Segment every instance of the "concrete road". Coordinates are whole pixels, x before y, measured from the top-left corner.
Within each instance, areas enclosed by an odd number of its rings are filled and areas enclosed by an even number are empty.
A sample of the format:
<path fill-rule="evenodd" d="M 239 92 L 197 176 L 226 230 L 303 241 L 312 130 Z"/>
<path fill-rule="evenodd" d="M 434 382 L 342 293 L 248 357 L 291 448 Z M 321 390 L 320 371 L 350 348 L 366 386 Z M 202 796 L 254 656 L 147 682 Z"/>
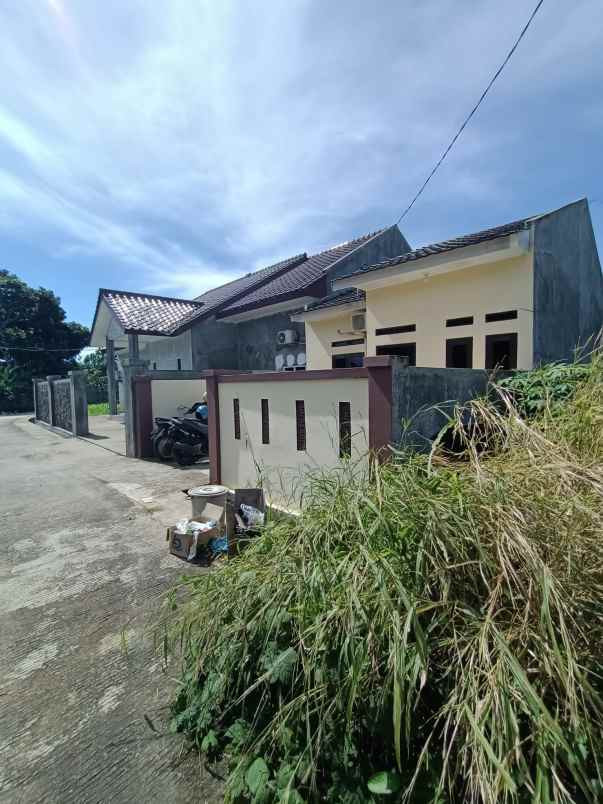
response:
<path fill-rule="evenodd" d="M 127 459 L 95 444 L 59 436 L 23 417 L 0 417 L 0 802 L 58 802 L 212 802 L 221 800 L 219 785 L 199 765 L 198 757 L 186 753 L 180 737 L 156 735 L 145 723 L 146 714 L 161 733 L 166 729 L 166 706 L 176 683 L 165 675 L 145 631 L 152 623 L 161 594 L 184 572 L 199 572 L 166 553 L 165 525 L 189 513 L 190 505 L 179 489 L 208 482 L 206 473 L 197 469 L 183 470 L 156 463 Z"/>

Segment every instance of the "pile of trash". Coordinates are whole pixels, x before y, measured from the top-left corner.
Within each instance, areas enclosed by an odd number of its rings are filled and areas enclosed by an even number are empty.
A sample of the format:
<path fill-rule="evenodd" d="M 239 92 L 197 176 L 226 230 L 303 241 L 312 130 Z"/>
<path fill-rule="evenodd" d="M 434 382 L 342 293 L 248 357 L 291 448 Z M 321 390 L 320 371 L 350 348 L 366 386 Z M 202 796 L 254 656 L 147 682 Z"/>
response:
<path fill-rule="evenodd" d="M 185 537 L 179 541 L 186 547 L 186 557 L 188 561 L 198 560 L 202 563 L 211 564 L 217 557 L 228 555 L 228 540 L 226 535 L 219 535 L 218 521 L 211 519 L 201 522 L 184 518 L 178 521 L 172 532 L 172 540 L 176 540 L 180 537 Z"/>

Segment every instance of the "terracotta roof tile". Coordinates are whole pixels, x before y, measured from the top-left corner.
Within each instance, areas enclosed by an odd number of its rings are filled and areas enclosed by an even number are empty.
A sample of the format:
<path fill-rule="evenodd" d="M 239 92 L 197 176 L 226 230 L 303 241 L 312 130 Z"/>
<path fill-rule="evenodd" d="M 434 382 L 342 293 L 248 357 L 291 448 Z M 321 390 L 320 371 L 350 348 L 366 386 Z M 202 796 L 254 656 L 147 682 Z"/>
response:
<path fill-rule="evenodd" d="M 133 292 L 101 289 L 100 295 L 115 315 L 125 332 L 144 334 L 170 335 L 197 316 L 204 306 L 200 302 Z"/>

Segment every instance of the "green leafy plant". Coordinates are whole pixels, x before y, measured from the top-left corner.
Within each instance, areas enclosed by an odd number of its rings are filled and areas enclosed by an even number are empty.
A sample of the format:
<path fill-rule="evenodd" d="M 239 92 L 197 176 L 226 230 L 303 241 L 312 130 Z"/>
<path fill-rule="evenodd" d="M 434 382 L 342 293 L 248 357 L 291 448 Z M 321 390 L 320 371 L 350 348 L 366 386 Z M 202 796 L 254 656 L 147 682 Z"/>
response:
<path fill-rule="evenodd" d="M 17 381 L 15 369 L 11 366 L 5 365 L 0 365 L 0 399 L 6 400 L 7 402 L 14 399 Z"/>
<path fill-rule="evenodd" d="M 460 410 L 453 419 L 465 450 L 458 460 L 435 447 L 430 456 L 400 453 L 365 477 L 342 469 L 314 475 L 299 519 L 269 523 L 261 537 L 217 572 L 186 578 L 167 600 L 161 631 L 164 647 L 183 663 L 173 714 L 173 730 L 185 732 L 200 749 L 211 732 L 211 755 L 229 763 L 226 801 L 378 802 L 383 799 L 444 804 L 563 804 L 599 801 L 602 795 L 603 717 L 602 686 L 603 358 L 597 353 L 570 397 L 554 413 L 548 405 L 531 424 L 521 417 L 506 394 L 503 405 L 477 401 L 468 406 L 473 428 L 467 435 Z"/>
<path fill-rule="evenodd" d="M 499 386 L 511 394 L 520 413 L 525 416 L 532 417 L 541 413 L 548 407 L 553 410 L 558 410 L 566 401 L 572 397 L 578 387 L 589 375 L 590 367 L 588 363 L 580 362 L 554 363 L 529 371 L 518 372 L 499 381 Z"/>

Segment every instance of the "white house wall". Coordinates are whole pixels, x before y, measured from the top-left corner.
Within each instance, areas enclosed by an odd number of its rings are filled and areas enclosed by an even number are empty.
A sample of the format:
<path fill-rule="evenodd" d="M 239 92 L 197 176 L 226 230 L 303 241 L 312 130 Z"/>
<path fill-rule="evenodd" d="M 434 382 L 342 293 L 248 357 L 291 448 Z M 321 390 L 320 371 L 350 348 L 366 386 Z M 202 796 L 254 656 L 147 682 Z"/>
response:
<path fill-rule="evenodd" d="M 140 348 L 140 358 L 149 362 L 149 370 L 178 370 L 178 358 L 181 362 L 180 369 L 185 370 L 192 370 L 191 330 L 188 330 L 177 336 L 159 338 L 155 340 L 141 343 Z"/>

